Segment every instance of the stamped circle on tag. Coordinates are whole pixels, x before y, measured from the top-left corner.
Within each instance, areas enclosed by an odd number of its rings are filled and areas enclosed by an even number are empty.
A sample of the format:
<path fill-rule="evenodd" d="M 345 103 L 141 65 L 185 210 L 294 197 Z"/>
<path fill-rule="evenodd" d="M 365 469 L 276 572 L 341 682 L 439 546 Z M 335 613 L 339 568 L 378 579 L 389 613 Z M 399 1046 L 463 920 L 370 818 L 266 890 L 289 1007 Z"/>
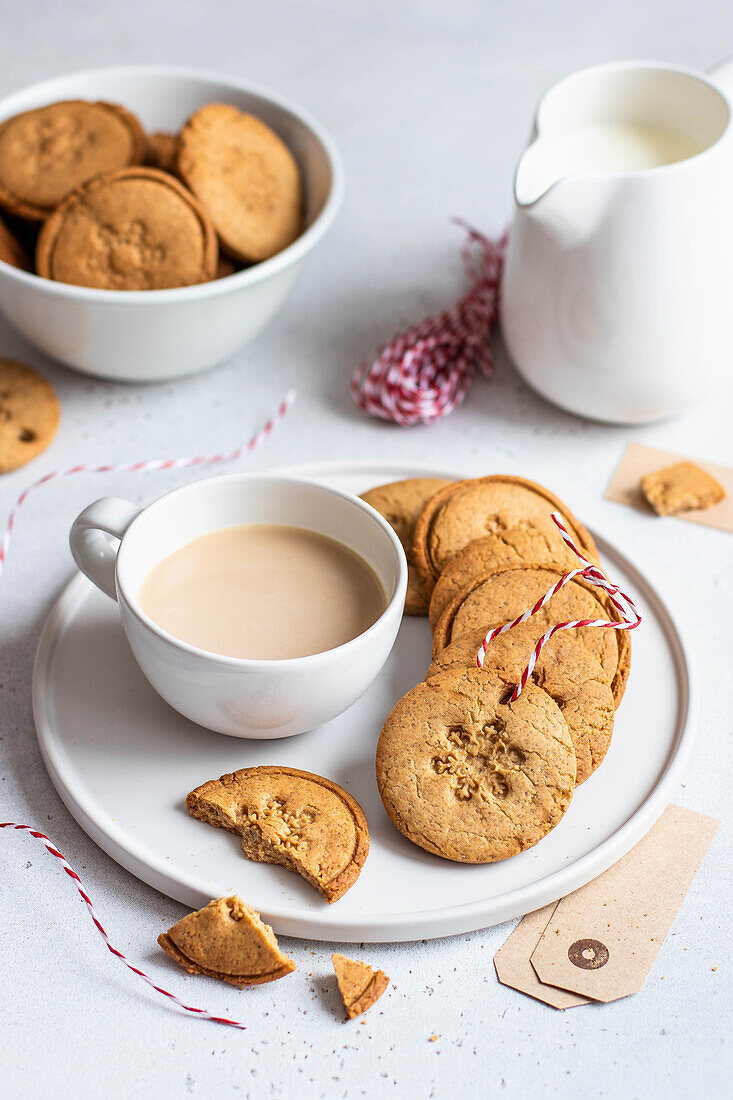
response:
<path fill-rule="evenodd" d="M 609 951 L 605 944 L 598 940 L 590 938 L 583 938 L 575 941 L 568 949 L 568 957 L 571 963 L 577 967 L 583 969 L 594 970 L 602 967 L 609 961 Z"/>

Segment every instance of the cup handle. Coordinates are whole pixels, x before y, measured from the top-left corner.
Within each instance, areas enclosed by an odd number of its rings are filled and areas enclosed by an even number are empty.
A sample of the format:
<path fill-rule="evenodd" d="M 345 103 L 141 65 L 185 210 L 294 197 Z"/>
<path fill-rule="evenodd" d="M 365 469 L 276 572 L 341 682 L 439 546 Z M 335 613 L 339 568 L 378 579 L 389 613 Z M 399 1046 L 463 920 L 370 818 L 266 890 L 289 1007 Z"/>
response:
<path fill-rule="evenodd" d="M 121 498 L 107 497 L 96 501 L 81 512 L 72 525 L 69 538 L 71 553 L 79 569 L 104 593 L 116 600 L 115 567 L 119 545 L 128 527 L 142 509 Z"/>
<path fill-rule="evenodd" d="M 707 71 L 706 75 L 727 95 L 733 99 L 733 58 L 730 57 L 717 63 Z"/>

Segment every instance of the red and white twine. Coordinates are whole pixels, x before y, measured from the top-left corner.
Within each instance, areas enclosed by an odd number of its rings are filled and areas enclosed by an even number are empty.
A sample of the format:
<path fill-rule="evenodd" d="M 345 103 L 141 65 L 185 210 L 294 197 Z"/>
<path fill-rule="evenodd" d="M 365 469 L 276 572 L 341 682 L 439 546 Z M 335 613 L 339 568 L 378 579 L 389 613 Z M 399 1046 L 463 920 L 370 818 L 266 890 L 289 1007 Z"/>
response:
<path fill-rule="evenodd" d="M 561 630 L 589 627 L 597 627 L 618 630 L 633 630 L 639 626 L 642 619 L 631 598 L 609 580 L 601 570 L 584 556 L 572 540 L 559 513 L 553 512 L 552 517 L 565 543 L 585 565 L 570 571 L 557 581 L 535 604 L 513 620 L 491 630 L 486 636 L 479 649 L 476 660 L 479 668 L 483 668 L 487 651 L 494 638 L 505 633 L 534 616 L 563 588 L 575 578 L 579 576 L 605 591 L 621 617 L 620 621 L 582 619 L 553 624 L 536 643 L 529 661 L 508 701 L 515 701 L 520 695 L 533 672 L 541 652 L 552 637 Z"/>
<path fill-rule="evenodd" d="M 132 972 L 140 977 L 157 992 L 169 999 L 185 1011 L 217 1023 L 245 1030 L 246 1025 L 227 1017 L 214 1015 L 203 1009 L 186 1004 L 174 994 L 155 983 L 151 977 L 130 962 L 123 953 L 113 946 L 77 873 L 49 838 L 43 833 L 26 824 L 20 824 L 12 822 L 0 822 L 0 829 L 8 828 L 27 832 L 41 843 L 51 855 L 59 861 L 65 873 L 72 879 L 81 898 L 85 904 L 93 922 L 111 954 L 122 961 Z"/>
<path fill-rule="evenodd" d="M 130 463 L 95 465 L 79 464 L 48 473 L 26 488 L 20 495 L 7 520 L 0 550 L 0 576 L 4 566 L 19 511 L 29 496 L 40 487 L 52 481 L 77 473 L 128 472 L 142 472 L 185 468 L 230 462 L 251 453 L 265 441 L 282 420 L 295 400 L 296 394 L 294 390 L 287 394 L 274 414 L 250 440 L 231 451 L 201 456 L 173 459 L 155 459 Z M 171 992 L 156 984 L 151 977 L 130 962 L 111 942 L 78 875 L 47 836 L 29 825 L 10 822 L 0 822 L 0 829 L 8 828 L 27 832 L 41 843 L 52 856 L 61 862 L 64 871 L 74 882 L 95 926 L 105 942 L 109 951 L 156 991 L 186 1011 L 213 1022 L 237 1028 L 244 1029 L 246 1025 L 228 1018 L 212 1014 L 205 1010 L 186 1004 Z"/>
<path fill-rule="evenodd" d="M 464 265 L 472 284 L 470 290 L 454 305 L 435 316 L 429 317 L 398 335 L 380 351 L 375 360 L 363 362 L 354 373 L 351 386 L 352 395 L 357 406 L 369 414 L 404 426 L 432 423 L 451 412 L 464 398 L 476 369 L 487 377 L 494 369 L 488 337 L 497 315 L 499 285 L 507 239 L 506 234 L 494 242 L 464 222 L 456 220 L 468 233 L 462 249 Z"/>

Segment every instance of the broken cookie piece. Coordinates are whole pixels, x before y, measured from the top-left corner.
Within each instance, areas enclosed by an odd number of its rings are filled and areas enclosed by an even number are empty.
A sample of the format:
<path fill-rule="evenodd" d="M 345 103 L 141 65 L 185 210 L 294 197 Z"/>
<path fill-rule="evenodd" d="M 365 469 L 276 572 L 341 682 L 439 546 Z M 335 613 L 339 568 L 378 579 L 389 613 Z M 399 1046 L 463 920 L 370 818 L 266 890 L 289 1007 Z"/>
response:
<path fill-rule="evenodd" d="M 201 909 L 186 916 L 158 937 L 158 943 L 172 958 L 191 974 L 204 974 L 240 987 L 274 981 L 295 970 L 295 963 L 281 952 L 272 928 L 261 920 L 260 916 L 236 895 L 213 900 Z"/>
<path fill-rule="evenodd" d="M 355 799 L 334 782 L 312 773 L 279 766 L 262 766 L 242 769 L 203 784 L 188 795 L 185 803 L 192 816 L 241 836 L 244 855 L 255 861 L 279 864 L 299 874 L 318 890 L 329 903 L 341 897 L 356 881 L 368 854 L 369 836 L 365 814 Z"/>
<path fill-rule="evenodd" d="M 725 492 L 721 485 L 708 473 L 692 463 L 683 461 L 643 476 L 640 483 L 642 491 L 647 501 L 658 515 L 673 515 L 689 511 L 706 509 L 720 502 L 725 496 Z"/>
<path fill-rule="evenodd" d="M 347 1016 L 352 1019 L 360 1015 L 375 1003 L 388 987 L 389 977 L 380 970 L 375 970 L 365 963 L 353 960 L 335 952 L 331 958 Z"/>

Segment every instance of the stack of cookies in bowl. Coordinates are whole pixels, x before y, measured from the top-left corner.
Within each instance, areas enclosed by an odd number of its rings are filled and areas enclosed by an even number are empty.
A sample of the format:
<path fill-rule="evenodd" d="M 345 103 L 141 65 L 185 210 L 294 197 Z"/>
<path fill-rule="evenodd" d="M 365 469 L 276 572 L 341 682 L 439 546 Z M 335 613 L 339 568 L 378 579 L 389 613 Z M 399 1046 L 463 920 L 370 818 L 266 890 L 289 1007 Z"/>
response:
<path fill-rule="evenodd" d="M 585 627 L 556 633 L 542 651 L 528 683 L 515 701 L 510 700 L 537 642 L 553 624 L 574 620 L 622 620 L 606 593 L 578 576 L 557 592 L 537 614 L 489 642 L 481 668 L 476 657 L 489 631 L 518 617 L 535 604 L 561 577 L 581 564 L 563 540 L 550 514 L 561 512 L 571 538 L 588 560 L 600 562 L 592 536 L 557 497 L 538 484 L 513 476 L 496 475 L 456 482 L 416 479 L 377 487 L 363 497 L 392 523 L 404 544 L 411 570 L 406 613 L 427 615 L 433 636 L 432 660 L 424 681 L 406 694 L 387 717 L 377 748 L 377 780 L 381 798 L 393 823 L 412 842 L 435 855 L 465 863 L 487 863 L 513 856 L 537 843 L 558 823 L 569 806 L 575 787 L 587 780 L 601 764 L 611 742 L 615 712 L 622 699 L 630 668 L 629 631 Z"/>
<path fill-rule="evenodd" d="M 123 106 L 103 101 L 65 100 L 14 115 L 0 126 L 0 259 L 11 265 L 66 284 L 109 290 L 155 290 L 194 285 L 235 273 L 241 267 L 266 260 L 289 246 L 302 230 L 302 188 L 299 165 L 281 138 L 260 119 L 227 103 L 207 103 L 192 114 L 177 133 L 146 133 L 137 117 Z"/>

